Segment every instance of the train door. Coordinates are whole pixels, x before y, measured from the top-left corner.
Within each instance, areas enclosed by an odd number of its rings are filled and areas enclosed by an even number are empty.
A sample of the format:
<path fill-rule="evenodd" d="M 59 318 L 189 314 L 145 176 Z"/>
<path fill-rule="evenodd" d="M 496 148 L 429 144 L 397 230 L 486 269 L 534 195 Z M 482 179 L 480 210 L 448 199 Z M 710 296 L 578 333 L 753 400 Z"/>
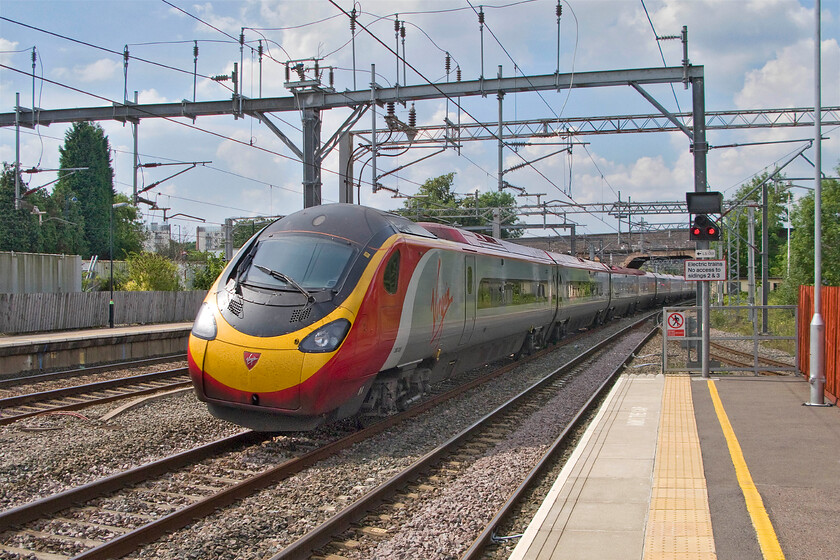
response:
<path fill-rule="evenodd" d="M 474 327 L 476 315 L 476 304 L 477 300 L 475 255 L 465 255 L 464 270 L 464 326 L 459 344 L 460 348 L 468 345 L 471 338 Z"/>

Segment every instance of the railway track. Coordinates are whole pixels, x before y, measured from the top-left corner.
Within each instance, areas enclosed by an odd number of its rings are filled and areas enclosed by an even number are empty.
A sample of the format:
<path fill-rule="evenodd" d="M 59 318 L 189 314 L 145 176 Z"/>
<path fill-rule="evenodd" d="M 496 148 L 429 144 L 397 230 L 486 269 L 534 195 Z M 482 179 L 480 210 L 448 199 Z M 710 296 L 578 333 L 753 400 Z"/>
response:
<path fill-rule="evenodd" d="M 179 368 L 171 370 L 121 378 L 4 398 L 0 399 L 0 425 L 8 424 L 23 419 L 47 413 L 76 410 L 89 406 L 166 390 L 188 387 L 190 383 L 187 368 Z"/>
<path fill-rule="evenodd" d="M 50 381 L 69 379 L 80 376 L 94 375 L 117 370 L 125 369 L 138 368 L 177 361 L 186 360 L 186 353 L 165 356 L 90 366 L 80 367 L 72 369 L 46 373 L 29 374 L 25 373 L 11 375 L 0 378 L 0 390 L 22 385 L 33 384 Z"/>
<path fill-rule="evenodd" d="M 437 396 L 401 414 L 389 417 L 363 430 L 310 450 L 304 444 L 296 443 L 293 458 L 260 472 L 250 472 L 238 468 L 232 471 L 225 457 L 230 451 L 265 441 L 264 437 L 251 433 L 245 433 L 138 468 L 0 513 L 0 554 L 30 554 L 39 558 L 114 558 L 128 553 L 147 543 L 160 539 L 165 534 L 268 486 L 281 481 L 338 452 L 423 412 L 519 365 L 511 364 L 460 387 Z M 214 461 L 220 461 L 221 467 L 213 467 Z M 208 463 L 208 456 L 219 456 Z"/>
<path fill-rule="evenodd" d="M 353 503 L 300 539 L 273 556 L 270 560 L 299 560 L 311 558 L 343 558 L 342 553 L 367 546 L 373 548 L 378 541 L 393 534 L 394 515 L 409 502 L 463 477 L 469 478 L 471 469 L 487 468 L 478 464 L 505 444 L 509 436 L 527 423 L 529 418 L 541 415 L 548 402 L 556 399 L 569 378 L 596 365 L 602 352 L 620 336 L 626 335 L 637 323 L 580 355 L 554 371 L 529 389 L 504 404 Z M 567 442 L 568 436 L 600 398 L 627 361 L 655 333 L 655 328 L 641 336 L 620 364 L 608 373 L 598 389 L 575 414 L 573 421 L 560 428 L 560 432 L 541 457 L 536 458 L 528 473 L 476 538 L 473 545 L 461 558 L 479 558 L 497 526 L 555 455 Z M 375 557 L 389 557 L 388 548 L 377 550 Z M 352 557 L 371 557 L 370 548 Z M 456 510 L 451 514 L 458 516 L 463 513 Z M 374 542 L 365 546 L 364 541 Z"/>
<path fill-rule="evenodd" d="M 773 375 L 779 375 L 780 371 L 790 371 L 792 367 L 792 363 L 787 363 L 769 358 L 760 355 L 756 356 L 754 354 L 733 348 L 723 344 L 715 342 L 710 342 L 710 347 L 716 351 L 712 355 L 716 360 L 734 367 L 749 369 L 756 367 L 756 357 L 758 365 L 763 365 L 772 369 L 760 370 L 761 373 Z"/>

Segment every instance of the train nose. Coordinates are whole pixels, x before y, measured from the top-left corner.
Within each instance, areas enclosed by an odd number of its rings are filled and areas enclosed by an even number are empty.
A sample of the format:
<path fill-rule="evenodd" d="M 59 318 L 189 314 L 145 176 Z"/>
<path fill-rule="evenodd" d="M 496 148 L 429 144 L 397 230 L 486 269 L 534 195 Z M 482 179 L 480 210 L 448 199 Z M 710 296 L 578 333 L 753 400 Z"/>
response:
<path fill-rule="evenodd" d="M 300 406 L 300 386 L 304 355 L 296 349 L 261 348 L 254 346 L 244 346 L 215 340 L 209 344 L 205 355 L 203 373 L 204 394 L 208 399 L 235 404 L 242 404 L 284 410 L 297 410 Z"/>

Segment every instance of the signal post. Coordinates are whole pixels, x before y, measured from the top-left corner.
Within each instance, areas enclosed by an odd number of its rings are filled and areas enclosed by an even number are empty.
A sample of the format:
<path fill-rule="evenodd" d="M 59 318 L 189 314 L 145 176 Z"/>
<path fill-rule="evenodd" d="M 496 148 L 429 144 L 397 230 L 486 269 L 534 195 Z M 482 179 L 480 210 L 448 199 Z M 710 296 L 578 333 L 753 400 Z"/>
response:
<path fill-rule="evenodd" d="M 701 346 L 700 353 L 702 378 L 710 378 L 710 293 L 708 281 L 726 279 L 725 270 L 725 261 L 686 261 L 685 279 L 699 281 L 698 288 L 700 296 L 700 304 Z M 698 252 L 709 250 L 709 241 L 716 241 L 720 239 L 720 229 L 717 222 L 708 214 L 720 214 L 722 205 L 722 193 L 704 191 L 686 192 L 687 209 L 690 215 L 694 216 L 689 232 L 690 239 L 696 242 Z M 695 264 L 704 262 L 713 263 L 722 263 L 723 267 L 722 279 L 718 277 L 718 273 L 712 274 L 712 269 L 704 265 Z M 689 270 L 689 263 L 695 263 Z"/>

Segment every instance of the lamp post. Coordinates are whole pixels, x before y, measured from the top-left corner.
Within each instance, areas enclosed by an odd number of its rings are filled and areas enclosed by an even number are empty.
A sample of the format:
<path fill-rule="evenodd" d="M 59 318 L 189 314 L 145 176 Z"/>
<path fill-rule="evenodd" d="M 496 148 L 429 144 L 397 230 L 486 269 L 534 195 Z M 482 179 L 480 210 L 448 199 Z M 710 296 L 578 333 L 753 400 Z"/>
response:
<path fill-rule="evenodd" d="M 127 206 L 130 204 L 126 202 L 112 204 L 110 212 L 110 225 L 109 229 L 110 233 L 109 237 L 110 245 L 109 255 L 110 257 L 110 289 L 109 312 L 109 328 L 114 328 L 114 278 L 113 267 L 114 261 L 113 257 L 114 245 L 113 241 L 114 235 L 114 209 Z"/>

